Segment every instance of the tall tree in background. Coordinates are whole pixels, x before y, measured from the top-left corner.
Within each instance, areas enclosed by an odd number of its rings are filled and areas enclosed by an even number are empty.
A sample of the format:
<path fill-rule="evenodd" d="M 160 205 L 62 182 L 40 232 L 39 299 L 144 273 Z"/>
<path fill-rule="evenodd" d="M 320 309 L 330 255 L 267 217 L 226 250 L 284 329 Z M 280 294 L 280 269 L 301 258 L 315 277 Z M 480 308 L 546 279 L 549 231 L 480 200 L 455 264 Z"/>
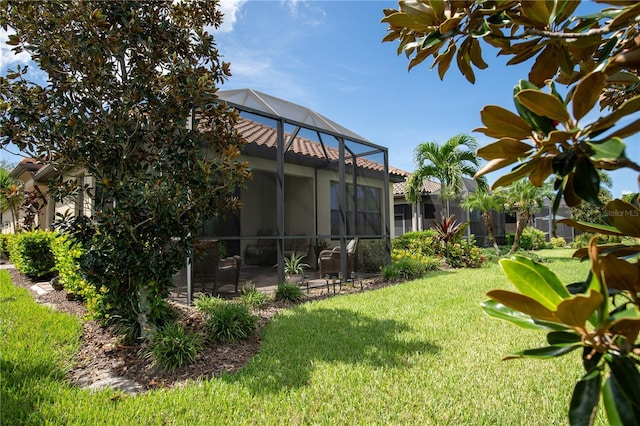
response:
<path fill-rule="evenodd" d="M 246 164 L 236 161 L 243 141 L 234 128 L 238 116 L 217 100 L 217 86 L 230 75 L 229 64 L 221 62 L 213 37 L 203 28 L 220 26 L 222 18 L 217 1 L 157 1 L 153 2 L 115 1 L 64 1 L 43 2 L 0 2 L 0 26 L 16 31 L 8 40 L 15 53 L 28 52 L 41 70 L 47 74 L 47 85 L 41 86 L 27 79 L 26 67 L 10 71 L 0 79 L 0 143 L 4 146 L 11 142 L 30 155 L 47 158 L 62 171 L 71 166 L 83 169 L 94 183 L 86 188 L 71 188 L 61 183 L 57 192 L 60 197 L 74 195 L 81 191 L 94 198 L 96 208 L 82 264 L 85 276 L 98 289 L 106 294 L 105 313 L 141 334 L 164 322 L 167 304 L 164 300 L 172 283 L 172 275 L 181 268 L 193 248 L 192 239 L 202 221 L 239 206 L 233 194 L 249 175 Z"/>
<path fill-rule="evenodd" d="M 10 176 L 10 172 L 8 169 L 0 168 L 0 211 L 4 212 L 9 209 L 14 230 L 18 229 L 19 210 L 23 200 L 23 190 L 21 184 Z"/>
<path fill-rule="evenodd" d="M 489 240 L 492 244 L 498 256 L 500 255 L 500 249 L 495 238 L 495 229 L 491 214 L 492 211 L 502 211 L 504 203 L 504 200 L 498 194 L 492 193 L 487 189 L 483 188 L 479 188 L 478 190 L 468 195 L 460 204 L 462 208 L 476 211 L 480 211 L 484 223 L 487 230 Z"/>
<path fill-rule="evenodd" d="M 469 82 L 475 82 L 474 68 L 483 69 L 488 67 L 483 58 L 483 47 L 496 48 L 499 54 L 510 57 L 507 66 L 532 61 L 528 78 L 514 84 L 514 101 L 516 112 L 494 105 L 485 105 L 480 114 L 484 127 L 476 130 L 495 140 L 478 150 L 478 155 L 488 161 L 477 176 L 508 167 L 508 171 L 493 183 L 495 189 L 526 178 L 535 186 L 541 186 L 553 175 L 555 196 L 552 209 L 556 212 L 563 197 L 569 208 L 584 202 L 600 205 L 600 171 L 627 168 L 640 172 L 640 164 L 627 156 L 625 140 L 640 133 L 640 95 L 640 3 L 635 1 L 601 0 L 584 14 L 580 1 L 566 0 L 532 1 L 427 1 L 399 1 L 399 9 L 384 9 L 382 22 L 389 26 L 385 41 L 398 41 L 397 52 L 407 54 L 410 69 L 431 57 L 442 80 L 453 62 Z M 566 286 L 544 266 L 522 257 L 500 260 L 501 267 L 520 292 L 498 289 L 490 291 L 482 307 L 488 314 L 526 328 L 546 330 L 548 346 L 519 352 L 513 356 L 549 359 L 580 349 L 585 374 L 575 385 L 568 412 L 571 425 L 593 425 L 601 400 L 611 424 L 640 425 L 640 274 L 637 261 L 640 251 L 638 245 L 598 246 L 597 239 L 591 238 L 588 249 L 576 253 L 591 260 L 591 271 L 584 282 Z M 640 209 L 635 195 L 633 204 L 618 199 L 606 203 L 608 225 L 587 224 L 567 218 L 561 221 L 579 230 L 640 238 Z M 611 289 L 626 301 L 621 304 L 609 297 Z M 597 105 L 606 113 L 589 114 Z"/>
<path fill-rule="evenodd" d="M 506 210 L 512 212 L 516 217 L 516 230 L 513 244 L 508 254 L 513 254 L 518 250 L 520 243 L 520 238 L 525 228 L 529 225 L 534 214 L 542 209 L 545 199 L 550 198 L 552 194 L 551 188 L 545 185 L 539 187 L 534 185 L 527 179 L 521 179 L 504 188 L 500 188 L 497 192 L 504 202 L 504 206 Z"/>
<path fill-rule="evenodd" d="M 419 203 L 425 179 L 436 179 L 440 184 L 440 198 L 443 202 L 446 217 L 450 215 L 449 202 L 460 195 L 464 187 L 464 177 L 472 178 L 478 171 L 479 161 L 475 154 L 477 144 L 474 138 L 464 133 L 451 138 L 441 145 L 434 142 L 426 142 L 419 145 L 415 150 L 415 163 L 417 168 L 409 178 L 406 196 L 411 203 Z M 481 179 L 480 183 L 485 184 Z"/>

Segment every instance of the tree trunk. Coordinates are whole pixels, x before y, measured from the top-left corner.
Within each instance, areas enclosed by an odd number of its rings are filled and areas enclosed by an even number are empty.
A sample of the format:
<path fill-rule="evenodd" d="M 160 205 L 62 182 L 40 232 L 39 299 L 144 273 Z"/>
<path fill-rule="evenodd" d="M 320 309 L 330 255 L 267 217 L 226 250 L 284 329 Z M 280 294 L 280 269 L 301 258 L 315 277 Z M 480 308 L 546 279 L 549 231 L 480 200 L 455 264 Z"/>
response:
<path fill-rule="evenodd" d="M 500 249 L 497 243 L 495 238 L 494 229 L 490 214 L 487 210 L 482 213 L 482 217 L 484 221 L 485 225 L 487 229 L 489 239 L 491 243 L 492 243 L 497 255 L 500 256 Z"/>
<path fill-rule="evenodd" d="M 516 230 L 514 238 L 514 242 L 508 254 L 513 254 L 518 250 L 520 242 L 520 238 L 523 232 L 529 221 L 529 212 L 524 212 L 518 211 L 516 215 L 517 219 L 516 226 Z"/>
<path fill-rule="evenodd" d="M 144 284 L 140 284 L 137 291 L 138 295 L 138 305 L 137 320 L 140 327 L 140 336 L 144 341 L 148 336 L 152 325 L 148 321 L 151 311 L 149 296 L 149 291 L 148 286 Z"/>

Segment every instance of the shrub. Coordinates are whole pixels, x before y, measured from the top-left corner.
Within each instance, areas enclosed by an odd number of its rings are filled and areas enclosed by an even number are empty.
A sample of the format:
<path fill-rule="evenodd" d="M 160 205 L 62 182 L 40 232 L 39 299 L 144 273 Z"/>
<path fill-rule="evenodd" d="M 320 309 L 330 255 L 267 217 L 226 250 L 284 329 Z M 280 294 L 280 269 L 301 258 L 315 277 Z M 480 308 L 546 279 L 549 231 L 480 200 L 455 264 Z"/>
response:
<path fill-rule="evenodd" d="M 283 283 L 279 284 L 275 293 L 275 300 L 280 300 L 284 301 L 295 302 L 302 301 L 305 296 L 303 290 L 296 284 Z"/>
<path fill-rule="evenodd" d="M 546 243 L 546 233 L 543 231 L 536 228 L 530 227 L 526 227 L 523 231 L 523 236 L 527 236 L 530 240 L 530 246 L 529 250 L 538 250 L 546 248 L 547 244 Z"/>
<path fill-rule="evenodd" d="M 552 237 L 550 241 L 551 246 L 554 248 L 563 248 L 566 246 L 566 242 L 564 238 L 562 237 Z"/>
<path fill-rule="evenodd" d="M 225 303 L 225 300 L 219 297 L 215 296 L 201 295 L 195 299 L 194 304 L 196 308 L 201 312 L 208 315 L 214 310 L 216 309 L 218 305 Z"/>
<path fill-rule="evenodd" d="M 392 249 L 397 250 L 406 250 L 412 253 L 428 256 L 434 256 L 438 254 L 438 250 L 439 244 L 436 244 L 435 239 L 436 232 L 432 229 L 424 231 L 415 231 L 406 233 L 392 240 Z"/>
<path fill-rule="evenodd" d="M 13 234 L 0 234 L 0 257 L 4 259 L 9 259 L 9 242 L 10 240 L 13 236 Z"/>
<path fill-rule="evenodd" d="M 385 263 L 385 240 L 360 240 L 356 254 L 357 259 L 358 271 L 367 272 L 377 272 Z"/>
<path fill-rule="evenodd" d="M 32 231 L 15 234 L 9 241 L 9 249 L 11 261 L 19 271 L 33 279 L 39 279 L 50 276 L 55 270 L 55 259 L 51 249 L 51 245 L 56 236 L 53 232 L 45 231 Z"/>
<path fill-rule="evenodd" d="M 463 240 L 454 244 L 449 244 L 447 248 L 446 259 L 448 265 L 453 268 L 460 268 L 464 267 L 471 268 L 480 268 L 486 260 L 481 249 L 475 245 L 475 241 L 472 237 L 471 241 Z"/>
<path fill-rule="evenodd" d="M 251 314 L 247 305 L 229 301 L 222 301 L 207 305 L 207 309 L 204 313 L 208 316 L 206 323 L 210 339 L 214 341 L 233 342 L 244 339 L 251 335 L 256 328 L 258 317 Z"/>
<path fill-rule="evenodd" d="M 427 271 L 439 269 L 442 264 L 441 259 L 435 257 L 412 253 L 407 250 L 394 250 L 392 253 L 392 260 L 391 264 L 384 266 L 381 270 L 382 276 L 386 281 L 409 280 L 416 279 L 422 277 Z"/>
<path fill-rule="evenodd" d="M 242 303 L 251 308 L 256 308 L 264 304 L 268 300 L 269 296 L 259 290 L 252 284 L 243 286 L 241 293 L 240 299 Z"/>
<path fill-rule="evenodd" d="M 596 234 L 588 232 L 584 232 L 576 236 L 570 247 L 578 249 L 588 246 L 589 241 L 594 235 L 598 235 L 598 244 L 605 244 L 618 243 L 623 240 L 619 237 L 615 236 L 611 236 L 600 234 Z"/>
<path fill-rule="evenodd" d="M 98 290 L 81 275 L 79 262 L 84 250 L 80 244 L 72 237 L 68 235 L 58 235 L 52 242 L 51 247 L 55 260 L 55 269 L 59 276 L 64 289 L 69 293 L 73 294 L 85 301 L 85 305 L 91 318 L 95 319 L 102 318 L 106 315 L 108 310 L 104 296 L 107 291 L 106 287 Z"/>
<path fill-rule="evenodd" d="M 143 351 L 143 357 L 151 359 L 154 365 L 164 370 L 174 371 L 179 368 L 185 365 L 192 364 L 196 359 L 198 351 L 202 348 L 202 337 L 198 334 L 185 331 L 184 327 L 178 321 L 173 321 L 157 329 L 150 334 L 148 345 Z"/>

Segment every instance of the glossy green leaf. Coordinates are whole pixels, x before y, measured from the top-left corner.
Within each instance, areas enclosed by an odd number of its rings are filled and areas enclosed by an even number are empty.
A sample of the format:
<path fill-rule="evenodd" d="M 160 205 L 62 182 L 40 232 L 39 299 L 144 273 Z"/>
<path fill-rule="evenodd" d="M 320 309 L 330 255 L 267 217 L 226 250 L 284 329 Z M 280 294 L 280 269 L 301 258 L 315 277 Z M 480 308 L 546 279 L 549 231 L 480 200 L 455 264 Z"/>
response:
<path fill-rule="evenodd" d="M 534 261 L 525 256 L 515 255 L 513 259 L 535 270 L 558 295 L 562 298 L 566 298 L 571 296 L 570 292 L 566 288 L 562 281 L 558 278 L 556 274 L 544 265 Z"/>
<path fill-rule="evenodd" d="M 533 148 L 532 146 L 514 138 L 502 138 L 502 139 L 484 146 L 478 149 L 477 155 L 487 160 L 507 158 L 519 158 L 527 155 Z"/>
<path fill-rule="evenodd" d="M 531 316 L 515 310 L 493 300 L 488 300 L 481 303 L 482 310 L 488 315 L 494 318 L 510 322 L 517 326 L 527 329 L 544 330 L 548 331 L 557 329 L 555 327 L 551 326 L 547 323 L 541 323 L 534 320 Z"/>
<path fill-rule="evenodd" d="M 571 344 L 578 343 L 582 342 L 582 336 L 574 332 L 562 331 L 556 331 L 548 333 L 547 338 L 547 342 L 551 345 Z"/>
<path fill-rule="evenodd" d="M 589 159 L 582 157 L 577 160 L 575 168 L 575 172 L 573 184 L 573 190 L 582 200 L 595 205 L 603 205 L 598 196 L 600 189 L 600 179 L 597 171 L 593 164 Z"/>
<path fill-rule="evenodd" d="M 614 235 L 621 236 L 623 235 L 617 228 L 613 226 L 596 224 L 578 221 L 571 219 L 562 219 L 557 222 L 574 228 L 580 231 L 587 232 L 592 232 L 604 234 L 609 235 Z"/>
<path fill-rule="evenodd" d="M 616 380 L 622 393 L 629 399 L 636 410 L 640 413 L 640 374 L 638 368 L 630 358 L 619 356 L 612 356 L 607 361 L 612 373 Z"/>
<path fill-rule="evenodd" d="M 499 262 L 502 269 L 513 284 L 525 295 L 530 297 L 552 311 L 556 309 L 558 305 L 564 298 L 569 296 L 568 291 L 561 284 L 562 290 L 558 288 L 558 278 L 544 266 L 520 259 L 503 259 Z"/>
<path fill-rule="evenodd" d="M 598 405 L 600 393 L 600 387 L 602 378 L 600 369 L 596 369 L 581 378 L 575 385 L 570 404 L 569 413 L 569 418 L 571 426 L 591 426 L 592 421 L 595 417 Z"/>
<path fill-rule="evenodd" d="M 601 304 L 603 297 L 599 292 L 594 291 L 590 291 L 588 296 L 580 294 L 572 296 L 573 297 L 564 300 L 559 304 L 555 315 L 565 324 L 575 327 L 584 327 L 587 321 Z"/>
<path fill-rule="evenodd" d="M 609 375 L 605 381 L 602 391 L 603 399 L 603 403 L 609 424 L 614 425 L 634 426 L 640 424 L 640 413 L 636 413 L 637 410 L 623 392 L 620 387 L 616 379 L 613 375 Z"/>
<path fill-rule="evenodd" d="M 549 346 L 540 348 L 524 350 L 514 354 L 515 357 L 521 357 L 541 359 L 548 359 L 557 357 L 565 355 L 573 351 L 582 347 L 581 343 L 574 343 L 572 344 L 553 345 Z"/>
<path fill-rule="evenodd" d="M 619 199 L 615 199 L 607 203 L 606 209 L 610 222 L 624 235 L 635 237 L 640 237 L 640 209 L 631 204 Z"/>
<path fill-rule="evenodd" d="M 595 105 L 599 98 L 606 83 L 606 74 L 601 71 L 595 71 L 582 78 L 576 86 L 572 98 L 573 114 L 575 119 L 579 120 L 587 114 Z"/>
<path fill-rule="evenodd" d="M 519 101 L 528 109 L 537 114 L 565 124 L 570 118 L 565 106 L 556 96 L 542 92 L 538 90 L 531 90 L 527 89 L 520 92 L 516 95 Z"/>
<path fill-rule="evenodd" d="M 508 137 L 520 140 L 529 138 L 531 135 L 531 126 L 521 118 L 510 111 L 498 106 L 492 105 L 486 105 L 481 111 L 481 118 L 484 125 L 498 138 L 504 137 Z"/>
<path fill-rule="evenodd" d="M 547 117 L 544 117 L 534 113 L 523 105 L 518 99 L 517 94 L 525 89 L 540 90 L 534 84 L 526 80 L 520 80 L 518 84 L 514 88 L 513 92 L 514 96 L 514 103 L 519 114 L 533 129 L 539 132 L 543 132 L 546 136 L 556 128 L 552 120 Z"/>
<path fill-rule="evenodd" d="M 528 296 L 505 290 L 495 289 L 488 292 L 487 296 L 499 303 L 500 303 L 512 309 L 519 311 L 536 319 L 552 322 L 559 322 L 553 312 L 537 301 Z"/>
<path fill-rule="evenodd" d="M 611 138 L 602 142 L 596 143 L 590 142 L 586 143 L 593 149 L 594 153 L 592 156 L 593 159 L 598 160 L 604 159 L 609 160 L 615 160 L 624 157 L 625 148 L 626 146 L 622 139 L 618 138 Z"/>

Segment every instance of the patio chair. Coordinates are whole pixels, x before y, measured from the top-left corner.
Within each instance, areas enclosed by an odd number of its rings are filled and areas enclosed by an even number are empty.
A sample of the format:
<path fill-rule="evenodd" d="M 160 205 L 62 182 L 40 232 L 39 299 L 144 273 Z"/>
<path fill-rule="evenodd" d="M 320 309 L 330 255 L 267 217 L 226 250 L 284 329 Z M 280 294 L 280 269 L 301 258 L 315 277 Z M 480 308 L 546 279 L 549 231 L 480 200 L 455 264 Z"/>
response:
<path fill-rule="evenodd" d="M 298 256 L 308 257 L 310 249 L 310 239 L 306 238 L 296 238 L 294 239 L 286 239 L 284 244 L 284 257 L 287 258 L 294 254 Z"/>
<path fill-rule="evenodd" d="M 338 275 L 341 271 L 341 256 L 340 245 L 331 249 L 322 250 L 318 257 L 318 264 L 320 276 L 321 278 L 329 275 Z M 357 247 L 358 239 L 354 238 L 348 243 L 346 248 L 347 254 L 347 273 L 350 274 L 353 272 L 354 259 Z"/>
<path fill-rule="evenodd" d="M 245 250 L 245 264 L 250 265 L 272 266 L 276 261 L 276 239 L 258 239 L 256 243 L 248 245 Z M 257 236 L 273 236 L 276 234 L 271 230 L 266 229 L 258 231 Z"/>

